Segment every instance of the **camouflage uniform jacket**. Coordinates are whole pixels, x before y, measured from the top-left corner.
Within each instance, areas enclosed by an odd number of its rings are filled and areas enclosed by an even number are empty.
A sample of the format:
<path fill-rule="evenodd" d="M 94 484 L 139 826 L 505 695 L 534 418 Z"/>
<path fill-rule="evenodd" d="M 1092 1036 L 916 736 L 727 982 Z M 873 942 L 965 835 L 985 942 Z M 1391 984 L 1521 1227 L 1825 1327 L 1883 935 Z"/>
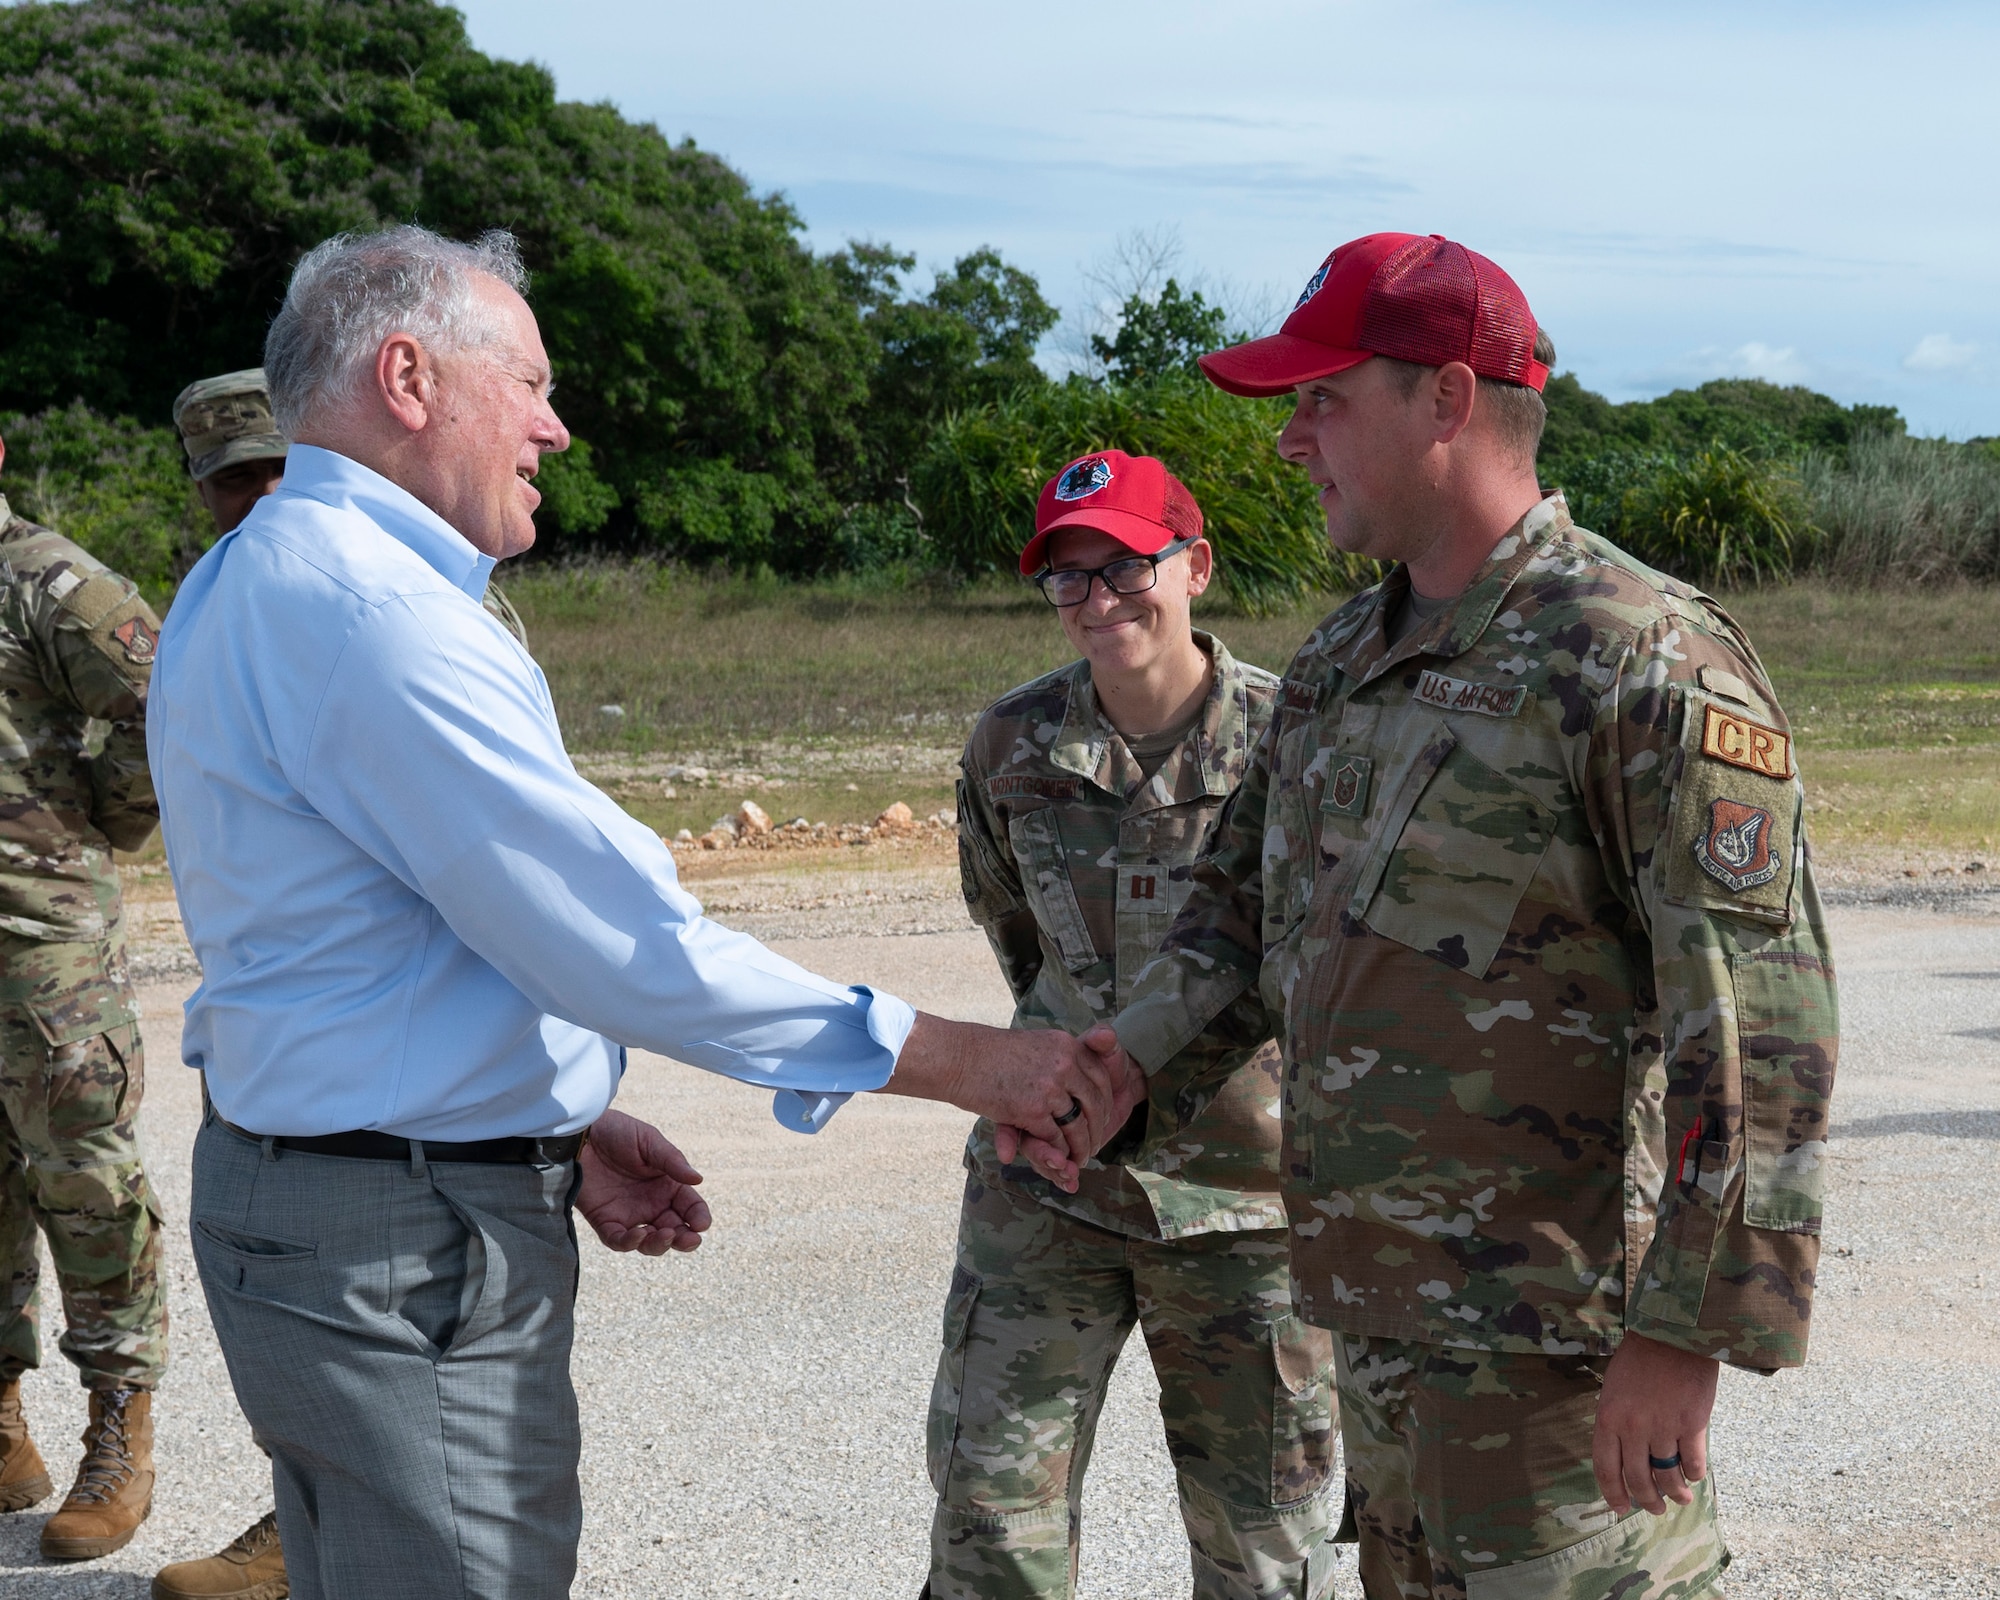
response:
<path fill-rule="evenodd" d="M 1288 668 L 1277 713 L 1183 911 L 1116 1026 L 1129 1051 L 1155 1073 L 1150 1115 L 1156 1139 L 1197 1111 L 1206 1091 L 1181 1049 L 1247 988 L 1258 991 L 1285 1043 L 1286 1187 L 1295 1281 L 1308 1319 L 1353 1333 L 1506 1351 L 1604 1354 L 1627 1330 L 1748 1367 L 1770 1369 L 1803 1361 L 1816 1263 L 1837 1028 L 1833 979 L 1788 728 L 1750 643 L 1714 602 L 1573 525 L 1560 496 L 1549 496 L 1503 539 L 1462 597 L 1391 650 L 1383 626 L 1409 581 L 1402 569 L 1325 620 Z"/>
<path fill-rule="evenodd" d="M 1196 632 L 1216 667 L 1210 693 L 1194 728 L 1147 782 L 1125 743 L 1101 714 L 1087 663 L 1079 661 L 1009 693 L 984 712 L 968 742 L 959 789 L 960 848 L 964 891 L 971 913 L 986 931 L 1017 1002 L 1015 1027 L 1083 1030 L 1114 1015 L 1192 886 L 1191 869 L 1270 718 L 1276 678 L 1234 660 L 1218 640 Z M 1286 1223 L 1279 1191 L 1278 1056 L 1260 1005 L 1238 1005 L 1190 1052 L 1218 1090 L 1197 1119 L 1136 1161 L 1137 1149 L 1116 1141 L 1085 1167 L 1078 1194 L 1067 1196 L 1023 1165 L 1001 1167 L 990 1122 L 980 1121 L 967 1144 L 966 1164 L 986 1182 L 1013 1188 L 1089 1222 L 1130 1236 L 1167 1240 L 1205 1232 L 1282 1228 Z"/>
<path fill-rule="evenodd" d="M 135 849 L 147 842 L 159 819 L 146 759 L 143 707 L 160 624 L 134 586 L 62 536 L 15 516 L 0 498 L 0 931 L 42 941 L 105 940 L 118 917 L 120 893 L 111 848 Z"/>

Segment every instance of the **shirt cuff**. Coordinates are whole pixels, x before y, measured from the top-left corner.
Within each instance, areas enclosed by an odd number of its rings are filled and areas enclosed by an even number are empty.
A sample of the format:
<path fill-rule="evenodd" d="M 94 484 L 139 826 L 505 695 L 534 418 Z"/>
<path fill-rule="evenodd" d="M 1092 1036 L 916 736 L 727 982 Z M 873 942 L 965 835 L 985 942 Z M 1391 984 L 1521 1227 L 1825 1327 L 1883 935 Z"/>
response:
<path fill-rule="evenodd" d="M 810 1135 L 821 1131 L 837 1110 L 851 1098 L 850 1093 L 781 1089 L 774 1094 L 773 1115 L 780 1124 L 791 1131 Z"/>
<path fill-rule="evenodd" d="M 864 985 L 855 985 L 855 992 L 867 996 L 866 1026 L 871 1039 L 889 1053 L 890 1062 L 876 1086 L 887 1082 L 916 1019 L 915 1009 L 895 995 L 879 993 Z M 849 1092 L 786 1088 L 774 1092 L 773 1117 L 788 1130 L 808 1135 L 820 1132 L 853 1094 Z"/>

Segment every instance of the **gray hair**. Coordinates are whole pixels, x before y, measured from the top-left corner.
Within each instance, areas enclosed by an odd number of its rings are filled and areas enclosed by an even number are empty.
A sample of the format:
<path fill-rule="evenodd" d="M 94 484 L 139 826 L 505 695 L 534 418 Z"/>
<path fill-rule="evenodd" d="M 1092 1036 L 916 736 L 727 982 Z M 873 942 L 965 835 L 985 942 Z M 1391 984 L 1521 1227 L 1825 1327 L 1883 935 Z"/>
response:
<path fill-rule="evenodd" d="M 304 256 L 294 270 L 283 305 L 267 333 L 264 362 L 276 423 L 292 439 L 326 404 L 351 399 L 363 385 L 382 342 L 395 332 L 410 332 L 434 352 L 478 348 L 496 334 L 474 297 L 474 275 L 485 275 L 524 295 L 529 280 L 514 236 L 502 230 L 488 231 L 472 244 L 453 241 L 416 225 L 401 225 L 371 234 L 344 233 L 325 240 Z"/>

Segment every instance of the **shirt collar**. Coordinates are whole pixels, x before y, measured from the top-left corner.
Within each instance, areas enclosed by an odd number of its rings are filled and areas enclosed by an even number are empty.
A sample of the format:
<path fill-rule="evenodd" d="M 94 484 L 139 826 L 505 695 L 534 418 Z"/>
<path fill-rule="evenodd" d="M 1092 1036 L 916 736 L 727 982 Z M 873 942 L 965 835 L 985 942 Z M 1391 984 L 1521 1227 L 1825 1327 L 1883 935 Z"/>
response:
<path fill-rule="evenodd" d="M 1220 640 L 1200 628 L 1192 634 L 1212 662 L 1212 681 L 1200 714 L 1180 748 L 1193 747 L 1195 760 L 1187 763 L 1170 756 L 1155 776 L 1159 803 L 1176 803 L 1192 796 L 1181 791 L 1191 785 L 1194 792 L 1227 793 L 1235 780 L 1212 755 L 1235 748 L 1249 721 L 1248 697 L 1232 657 Z M 1090 779 L 1105 791 L 1133 798 L 1143 776 L 1138 763 L 1102 713 L 1087 661 L 1078 661 L 1071 670 L 1066 716 L 1049 753 L 1051 764 Z"/>
<path fill-rule="evenodd" d="M 1387 620 L 1409 585 L 1407 569 L 1399 564 L 1377 588 L 1369 611 L 1333 659 L 1335 665 L 1359 682 L 1366 682 L 1398 662 L 1419 654 L 1448 658 L 1464 653 L 1482 638 L 1524 569 L 1546 547 L 1574 528 L 1562 492 L 1551 489 L 1496 544 L 1480 569 L 1453 603 L 1391 648 L 1387 642 Z"/>
<path fill-rule="evenodd" d="M 433 510 L 391 480 L 337 451 L 295 443 L 288 453 L 277 495 L 298 495 L 333 507 L 355 509 L 413 552 L 447 581 L 477 601 L 483 597 L 496 560 L 481 552 Z"/>

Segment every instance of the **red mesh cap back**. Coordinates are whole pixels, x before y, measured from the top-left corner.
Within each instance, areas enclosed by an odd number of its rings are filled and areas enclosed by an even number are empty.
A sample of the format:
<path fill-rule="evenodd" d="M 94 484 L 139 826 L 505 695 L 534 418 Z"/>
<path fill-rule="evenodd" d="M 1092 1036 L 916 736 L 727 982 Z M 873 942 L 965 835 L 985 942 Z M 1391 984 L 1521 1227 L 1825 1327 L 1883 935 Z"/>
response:
<path fill-rule="evenodd" d="M 1381 264 L 1364 294 L 1357 336 L 1359 346 L 1374 353 L 1429 366 L 1462 360 L 1479 375 L 1540 388 L 1547 374 L 1532 375 L 1536 323 L 1519 288 L 1494 262 L 1438 235 L 1404 245 Z"/>
<path fill-rule="evenodd" d="M 1532 355 L 1537 323 L 1518 285 L 1492 261 L 1444 237 L 1384 233 L 1350 241 L 1333 251 L 1310 281 L 1278 333 L 1200 357 L 1201 369 L 1222 388 L 1243 395 L 1272 395 L 1349 368 L 1375 354 L 1431 366 L 1462 360 L 1481 376 L 1542 389 L 1549 373 Z"/>

